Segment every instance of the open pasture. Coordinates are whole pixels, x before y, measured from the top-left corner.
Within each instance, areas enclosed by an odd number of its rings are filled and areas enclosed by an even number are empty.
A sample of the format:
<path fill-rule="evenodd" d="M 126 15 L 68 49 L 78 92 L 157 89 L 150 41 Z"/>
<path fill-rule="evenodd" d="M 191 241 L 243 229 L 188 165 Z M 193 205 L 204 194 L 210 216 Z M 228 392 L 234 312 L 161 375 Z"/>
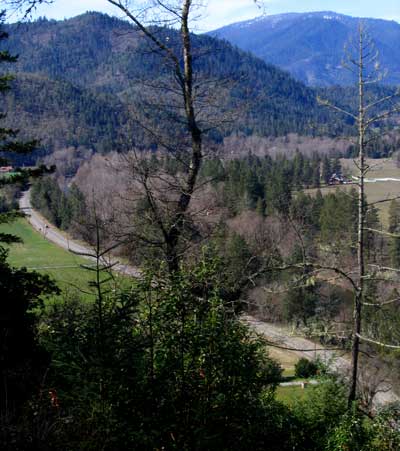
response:
<path fill-rule="evenodd" d="M 398 168 L 395 160 L 390 158 L 384 159 L 367 159 L 370 169 L 366 177 L 367 180 L 365 186 L 366 195 L 369 203 L 373 203 L 380 202 L 375 205 L 380 213 L 382 223 L 386 226 L 388 223 L 388 217 L 390 201 L 386 202 L 381 201 L 388 200 L 398 197 L 400 200 L 400 168 Z M 358 175 L 354 159 L 341 159 L 343 171 L 347 178 Z M 322 187 L 320 192 L 324 195 L 338 189 L 345 190 L 357 189 L 357 184 L 351 184 L 347 185 L 339 185 Z M 305 190 L 306 193 L 315 193 L 317 189 Z M 385 179 L 398 179 L 398 181 L 392 180 L 382 180 Z"/>
<path fill-rule="evenodd" d="M 25 219 L 21 219 L 13 223 L 0 226 L 0 231 L 4 233 L 10 233 L 20 237 L 23 241 L 23 243 L 14 244 L 9 247 L 9 261 L 13 266 L 26 268 L 47 274 L 53 278 L 64 292 L 69 292 L 78 293 L 85 298 L 90 298 L 90 295 L 82 293 L 82 290 L 89 291 L 89 282 L 94 280 L 94 273 L 82 268 L 82 264 L 89 265 L 89 261 L 60 248 L 46 239 L 39 232 L 35 231 Z M 115 274 L 116 279 L 123 278 L 117 274 Z M 75 287 L 80 287 L 81 290 Z"/>

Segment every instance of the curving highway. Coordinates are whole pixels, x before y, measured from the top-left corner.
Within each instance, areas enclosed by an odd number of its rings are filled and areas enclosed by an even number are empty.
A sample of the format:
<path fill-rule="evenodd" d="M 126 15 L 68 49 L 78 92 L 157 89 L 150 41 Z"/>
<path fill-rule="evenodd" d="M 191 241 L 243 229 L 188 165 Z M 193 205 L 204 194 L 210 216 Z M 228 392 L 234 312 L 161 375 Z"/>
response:
<path fill-rule="evenodd" d="M 248 315 L 242 316 L 242 321 L 251 327 L 257 333 L 263 336 L 268 340 L 276 344 L 290 348 L 300 357 L 304 357 L 311 359 L 318 355 L 323 361 L 327 362 L 334 371 L 345 376 L 349 374 L 350 366 L 350 360 L 344 357 L 338 356 L 336 352 L 319 346 L 315 351 L 315 343 L 305 338 L 291 336 L 287 330 L 274 324 L 264 322 Z M 92 260 L 94 258 L 87 256 L 93 254 L 93 251 L 88 247 L 69 239 L 67 235 L 62 233 L 32 208 L 30 201 L 30 190 L 24 192 L 20 200 L 20 209 L 25 212 L 29 221 L 33 228 L 42 233 L 45 238 L 62 248 L 75 253 Z M 374 399 L 374 406 L 377 407 L 393 402 L 400 401 L 400 398 L 396 394 L 388 383 L 384 383 L 380 392 L 377 393 Z M 135 267 L 119 263 L 116 259 L 112 258 L 106 262 L 114 265 L 113 270 L 123 274 L 135 277 L 140 277 L 140 271 Z"/>
<path fill-rule="evenodd" d="M 263 336 L 269 341 L 277 345 L 291 349 L 299 358 L 304 357 L 311 360 L 317 357 L 327 364 L 331 370 L 347 379 L 350 373 L 351 365 L 350 359 L 344 356 L 340 356 L 337 351 L 317 345 L 312 341 L 302 337 L 290 335 L 290 332 L 283 327 L 261 321 L 249 315 L 244 315 L 241 320 L 253 329 L 257 333 Z M 395 402 L 399 402 L 400 398 L 393 389 L 389 380 L 383 380 L 377 388 L 377 392 L 373 399 L 372 405 L 376 408 Z M 366 376 L 360 383 L 366 386 L 371 383 Z M 371 381 L 374 377 L 368 374 L 367 376 L 371 376 Z"/>
<path fill-rule="evenodd" d="M 19 202 L 20 209 L 26 214 L 28 220 L 34 229 L 41 233 L 45 238 L 60 247 L 68 251 L 72 252 L 90 260 L 94 260 L 95 259 L 89 255 L 93 255 L 93 251 L 90 247 L 80 244 L 73 240 L 69 239 L 68 235 L 60 232 L 56 227 L 51 224 L 41 215 L 37 211 L 33 209 L 30 200 L 30 190 L 23 192 Z M 113 265 L 113 270 L 119 273 L 135 277 L 140 277 L 140 271 L 133 266 L 122 264 L 115 258 L 110 257 L 105 263 L 108 265 Z"/>

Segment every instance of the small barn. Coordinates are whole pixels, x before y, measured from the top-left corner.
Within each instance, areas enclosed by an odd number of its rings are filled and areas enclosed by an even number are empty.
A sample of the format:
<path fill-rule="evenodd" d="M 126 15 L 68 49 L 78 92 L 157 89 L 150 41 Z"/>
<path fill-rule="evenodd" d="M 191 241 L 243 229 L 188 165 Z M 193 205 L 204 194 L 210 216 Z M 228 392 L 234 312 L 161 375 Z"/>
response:
<path fill-rule="evenodd" d="M 4 174 L 11 173 L 13 171 L 13 167 L 11 166 L 1 166 L 0 169 L 0 174 Z"/>
<path fill-rule="evenodd" d="M 329 185 L 339 185 L 344 183 L 344 179 L 341 175 L 334 173 L 330 178 L 328 182 Z"/>

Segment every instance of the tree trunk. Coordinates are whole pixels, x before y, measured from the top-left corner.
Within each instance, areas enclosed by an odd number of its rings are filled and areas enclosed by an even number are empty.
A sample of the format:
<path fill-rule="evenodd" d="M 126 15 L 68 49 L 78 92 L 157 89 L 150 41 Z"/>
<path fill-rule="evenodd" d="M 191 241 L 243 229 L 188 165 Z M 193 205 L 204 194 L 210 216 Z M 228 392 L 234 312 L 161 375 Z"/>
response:
<path fill-rule="evenodd" d="M 366 171 L 365 158 L 365 117 L 364 94 L 365 83 L 364 76 L 364 59 L 363 36 L 363 31 L 360 25 L 359 34 L 359 59 L 358 63 L 359 71 L 359 77 L 358 81 L 359 93 L 358 129 L 359 151 L 358 165 L 359 173 L 358 208 L 357 254 L 357 266 L 358 271 L 357 290 L 355 294 L 353 317 L 352 357 L 351 382 L 348 400 L 349 407 L 355 401 L 357 394 L 357 385 L 360 347 L 360 338 L 362 322 L 361 320 L 364 290 L 365 267 L 364 252 L 364 243 L 365 239 L 364 235 L 365 213 L 365 203 L 364 180 Z"/>
<path fill-rule="evenodd" d="M 196 184 L 202 161 L 202 133 L 197 123 L 194 105 L 193 90 L 193 68 L 191 42 L 189 27 L 189 16 L 192 0 L 186 0 L 183 2 L 181 24 L 181 33 L 183 57 L 183 86 L 182 86 L 185 109 L 187 128 L 191 138 L 191 155 L 189 169 L 184 190 L 180 195 L 177 206 L 177 210 L 167 238 L 166 249 L 167 259 L 169 271 L 174 274 L 179 268 L 179 256 L 178 247 L 180 238 L 184 228 L 185 215 L 189 207 Z"/>
<path fill-rule="evenodd" d="M 172 274 L 179 270 L 180 255 L 179 250 L 179 244 L 185 225 L 185 217 L 189 208 L 196 185 L 202 161 L 202 132 L 196 119 L 195 104 L 193 92 L 193 60 L 189 19 L 193 0 L 181 0 L 181 6 L 177 3 L 174 7 L 160 4 L 175 17 L 180 17 L 181 56 L 175 54 L 174 50 L 162 41 L 130 10 L 125 2 L 121 0 L 106 0 L 111 4 L 120 9 L 141 31 L 164 56 L 172 63 L 175 78 L 179 84 L 179 89 L 182 96 L 182 107 L 185 113 L 186 129 L 190 137 L 190 162 L 184 185 L 176 203 L 176 207 L 171 216 L 170 222 L 158 216 L 157 221 L 163 236 L 163 246 L 169 272 Z M 154 203 L 150 197 L 150 203 Z"/>

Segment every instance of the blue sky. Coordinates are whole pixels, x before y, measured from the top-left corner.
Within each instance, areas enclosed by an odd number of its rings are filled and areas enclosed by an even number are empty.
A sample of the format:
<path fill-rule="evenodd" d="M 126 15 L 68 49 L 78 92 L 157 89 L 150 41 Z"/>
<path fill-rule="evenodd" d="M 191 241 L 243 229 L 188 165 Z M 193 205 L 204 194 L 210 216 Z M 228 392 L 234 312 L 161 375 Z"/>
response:
<path fill-rule="evenodd" d="M 400 21 L 400 0 L 394 0 L 277 0 L 263 0 L 261 8 L 255 4 L 254 0 L 208 0 L 208 6 L 203 12 L 203 18 L 197 24 L 198 31 L 207 31 L 230 23 L 253 18 L 263 13 L 270 14 L 275 14 L 287 12 L 332 11 L 359 17 L 373 17 Z M 43 5 L 38 10 L 37 15 L 58 19 L 68 18 L 82 13 L 88 10 L 102 11 L 114 15 L 119 15 L 115 8 L 108 4 L 106 0 L 56 0 L 54 5 Z"/>

